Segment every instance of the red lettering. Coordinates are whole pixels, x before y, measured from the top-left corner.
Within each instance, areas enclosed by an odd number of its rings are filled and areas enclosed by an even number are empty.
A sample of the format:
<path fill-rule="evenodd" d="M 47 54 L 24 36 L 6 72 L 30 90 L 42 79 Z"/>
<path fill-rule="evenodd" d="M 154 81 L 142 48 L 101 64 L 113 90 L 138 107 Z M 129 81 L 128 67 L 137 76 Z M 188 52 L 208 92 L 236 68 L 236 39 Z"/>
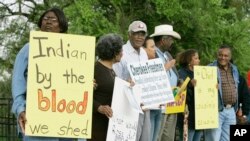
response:
<path fill-rule="evenodd" d="M 57 110 L 60 112 L 64 112 L 64 111 L 66 107 L 66 101 L 67 100 L 64 99 L 60 100 L 57 106 Z"/>
<path fill-rule="evenodd" d="M 66 109 L 68 113 L 70 113 L 74 112 L 76 105 L 75 101 L 71 100 L 73 101 L 68 102 L 70 103 L 68 104 Z M 70 108 L 71 107 L 73 108 Z"/>
<path fill-rule="evenodd" d="M 43 94 L 41 89 L 38 89 L 38 108 L 43 111 L 47 111 L 50 107 L 50 101 L 47 97 L 43 97 Z M 43 105 L 44 102 L 44 107 Z"/>
<path fill-rule="evenodd" d="M 79 102 L 77 105 L 76 113 L 77 112 L 79 114 L 84 114 L 86 111 L 88 99 L 88 93 L 86 90 L 84 93 L 84 97 L 83 102 Z"/>
<path fill-rule="evenodd" d="M 71 100 L 68 104 L 67 101 L 65 99 L 57 100 L 56 90 L 52 90 L 51 99 L 51 100 L 47 97 L 43 96 L 43 93 L 41 89 L 38 89 L 38 109 L 42 111 L 47 111 L 51 109 L 52 112 L 61 112 L 61 113 L 66 111 L 67 113 L 71 113 L 76 112 L 79 114 L 85 114 L 87 108 L 88 98 L 88 93 L 86 90 L 83 95 L 83 100 L 77 103 L 73 100 Z"/>
<path fill-rule="evenodd" d="M 52 92 L 52 112 L 56 112 L 56 100 L 53 99 L 56 97 L 56 90 L 53 89 Z"/>

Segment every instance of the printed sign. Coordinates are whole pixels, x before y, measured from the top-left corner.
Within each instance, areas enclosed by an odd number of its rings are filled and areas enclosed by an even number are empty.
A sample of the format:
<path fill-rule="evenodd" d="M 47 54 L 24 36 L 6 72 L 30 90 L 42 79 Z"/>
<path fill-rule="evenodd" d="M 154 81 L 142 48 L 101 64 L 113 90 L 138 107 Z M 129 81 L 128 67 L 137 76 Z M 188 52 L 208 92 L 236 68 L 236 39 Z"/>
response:
<path fill-rule="evenodd" d="M 190 79 L 191 78 L 187 77 L 180 88 L 179 87 L 175 87 L 173 88 L 173 92 L 175 99 L 175 101 L 170 103 L 167 103 L 166 108 L 166 112 L 165 112 L 166 114 L 177 113 L 184 112 L 185 108 L 186 100 L 186 88 Z"/>
<path fill-rule="evenodd" d="M 175 101 L 174 100 L 174 98 L 170 84 L 167 74 L 161 59 L 157 58 L 158 59 L 152 59 L 145 62 L 140 62 L 132 63 L 127 66 L 133 81 L 141 88 L 141 102 L 143 103 L 144 107 L 149 109 L 157 107 L 160 108 L 160 104 L 164 104 Z"/>
<path fill-rule="evenodd" d="M 33 31 L 30 33 L 29 56 L 28 73 L 27 96 L 27 104 L 26 109 L 27 123 L 25 129 L 25 134 L 31 136 L 67 137 L 74 138 L 91 138 L 93 91 L 93 79 L 95 51 L 95 37 L 64 34 L 44 32 Z"/>

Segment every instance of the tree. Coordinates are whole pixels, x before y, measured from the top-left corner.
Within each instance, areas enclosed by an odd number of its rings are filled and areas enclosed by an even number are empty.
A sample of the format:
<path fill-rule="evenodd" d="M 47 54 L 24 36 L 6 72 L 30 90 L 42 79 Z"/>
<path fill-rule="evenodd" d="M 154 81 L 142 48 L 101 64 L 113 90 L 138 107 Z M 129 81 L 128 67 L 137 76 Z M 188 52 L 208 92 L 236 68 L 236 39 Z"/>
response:
<path fill-rule="evenodd" d="M 147 24 L 149 33 L 147 34 L 152 34 L 156 25 L 165 24 L 170 24 L 174 25 L 174 30 L 181 34 L 182 39 L 175 44 L 175 53 L 185 49 L 192 48 L 197 49 L 201 57 L 201 64 L 205 65 L 214 60 L 217 49 L 220 45 L 225 43 L 233 46 L 233 58 L 240 71 L 245 75 L 250 65 L 248 52 L 250 52 L 249 43 L 250 39 L 249 32 L 250 26 L 249 22 L 250 4 L 249 0 L 209 0 L 205 1 L 189 0 L 182 1 L 182 0 L 116 0 L 53 0 L 55 1 L 45 0 L 40 1 L 34 0 L 17 0 L 12 3 L 6 1 L 0 2 L 0 21 L 1 25 L 0 30 L 0 47 L 4 45 L 8 54 L 6 58 L 0 58 L 0 70 L 12 71 L 14 60 L 17 53 L 20 49 L 28 40 L 30 30 L 36 29 L 36 22 L 43 11 L 49 7 L 56 6 L 64 10 L 69 20 L 69 29 L 68 33 L 72 34 L 89 35 L 99 37 L 104 34 L 112 32 L 121 34 L 126 42 L 127 38 L 127 32 L 129 24 L 134 20 L 142 20 Z"/>
<path fill-rule="evenodd" d="M 4 65 L 0 65 L 0 70 L 6 69 L 10 72 L 11 72 L 16 54 L 21 48 L 28 40 L 29 35 L 29 31 L 35 29 L 36 27 L 36 23 L 38 20 L 42 12 L 49 7 L 55 6 L 59 7 L 63 9 L 74 3 L 74 0 L 53 0 L 55 1 L 43 0 L 43 2 L 42 3 L 35 0 L 18 0 L 11 2 L 7 2 L 7 0 L 4 2 L 0 1 L 0 9 L 1 13 L 0 16 L 1 26 L 0 31 L 1 37 L 0 39 L 4 42 L 0 42 L 0 46 L 4 46 L 7 53 L 7 58 L 3 59 L 4 58 L 0 58 L 0 63 Z"/>
<path fill-rule="evenodd" d="M 236 9 L 234 5 L 231 5 L 220 0 L 198 1 L 194 0 L 185 0 L 187 1 L 177 0 L 174 1 L 170 0 L 156 0 L 155 3 L 157 8 L 157 12 L 164 17 L 166 17 L 166 22 L 174 25 L 175 30 L 179 32 L 182 36 L 182 40 L 178 44 L 179 48 L 185 49 L 190 48 L 194 48 L 198 50 L 201 57 L 201 63 L 205 65 L 214 60 L 217 49 L 221 44 L 228 44 L 232 46 L 234 51 L 233 52 L 234 60 L 243 74 L 245 74 L 250 64 L 246 61 L 241 60 L 249 59 L 249 55 L 242 52 L 250 52 L 249 43 L 250 39 L 248 35 L 249 35 L 250 21 L 248 17 L 248 14 L 243 11 L 241 18 L 235 13 L 237 9 Z M 249 4 L 247 8 L 249 11 Z M 238 1 L 233 1 L 236 3 Z"/>

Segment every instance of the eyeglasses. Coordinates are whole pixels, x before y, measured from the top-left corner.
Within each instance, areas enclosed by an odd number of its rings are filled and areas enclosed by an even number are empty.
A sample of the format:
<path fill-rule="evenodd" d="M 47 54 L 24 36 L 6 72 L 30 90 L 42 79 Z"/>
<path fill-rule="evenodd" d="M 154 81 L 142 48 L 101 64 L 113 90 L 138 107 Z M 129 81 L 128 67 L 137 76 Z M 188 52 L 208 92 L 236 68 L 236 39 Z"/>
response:
<path fill-rule="evenodd" d="M 51 20 L 49 21 L 53 22 L 57 22 L 58 21 L 56 17 L 48 17 L 44 16 L 43 19 L 45 21 Z"/>

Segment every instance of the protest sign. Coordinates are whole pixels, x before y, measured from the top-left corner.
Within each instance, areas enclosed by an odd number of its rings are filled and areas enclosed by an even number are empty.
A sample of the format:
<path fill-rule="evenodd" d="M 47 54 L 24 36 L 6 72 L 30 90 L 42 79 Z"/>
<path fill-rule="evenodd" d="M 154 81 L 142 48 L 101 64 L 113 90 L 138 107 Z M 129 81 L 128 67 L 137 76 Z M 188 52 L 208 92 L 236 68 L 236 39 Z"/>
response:
<path fill-rule="evenodd" d="M 179 87 L 175 87 L 173 88 L 173 92 L 175 99 L 175 101 L 170 103 L 167 103 L 166 108 L 166 112 L 165 112 L 166 114 L 177 113 L 184 112 L 186 101 L 186 88 L 190 80 L 190 79 L 191 78 L 187 77 L 180 88 Z"/>
<path fill-rule="evenodd" d="M 112 104 L 111 109 L 112 107 L 113 112 L 113 116 L 111 119 L 110 117 L 106 141 L 135 141 L 136 139 L 137 128 L 138 124 L 139 114 L 139 105 L 136 101 L 132 88 L 129 87 L 129 83 L 117 77 L 115 79 L 115 84 L 113 93 Z"/>
<path fill-rule="evenodd" d="M 142 107 L 150 109 L 156 107 L 160 108 L 159 104 L 164 104 L 175 101 L 174 100 L 174 98 L 170 84 L 167 74 L 161 59 L 157 58 L 158 59 L 153 59 L 143 62 L 141 62 L 131 63 L 127 66 L 133 81 L 135 82 L 135 84 L 141 88 L 141 102 L 144 106 Z"/>
<path fill-rule="evenodd" d="M 217 78 L 217 69 L 216 67 L 208 66 L 194 66 L 194 79 L 196 80 L 195 93 L 195 129 L 201 129 L 218 128 L 218 123 L 219 119 L 218 114 L 218 99 Z"/>
<path fill-rule="evenodd" d="M 95 37 L 65 34 L 33 31 L 30 33 L 29 52 L 28 77 L 27 86 L 27 100 L 26 113 L 27 121 L 25 134 L 31 136 L 67 137 L 76 138 L 90 138 L 91 136 L 93 91 L 93 78 L 95 54 Z"/>

